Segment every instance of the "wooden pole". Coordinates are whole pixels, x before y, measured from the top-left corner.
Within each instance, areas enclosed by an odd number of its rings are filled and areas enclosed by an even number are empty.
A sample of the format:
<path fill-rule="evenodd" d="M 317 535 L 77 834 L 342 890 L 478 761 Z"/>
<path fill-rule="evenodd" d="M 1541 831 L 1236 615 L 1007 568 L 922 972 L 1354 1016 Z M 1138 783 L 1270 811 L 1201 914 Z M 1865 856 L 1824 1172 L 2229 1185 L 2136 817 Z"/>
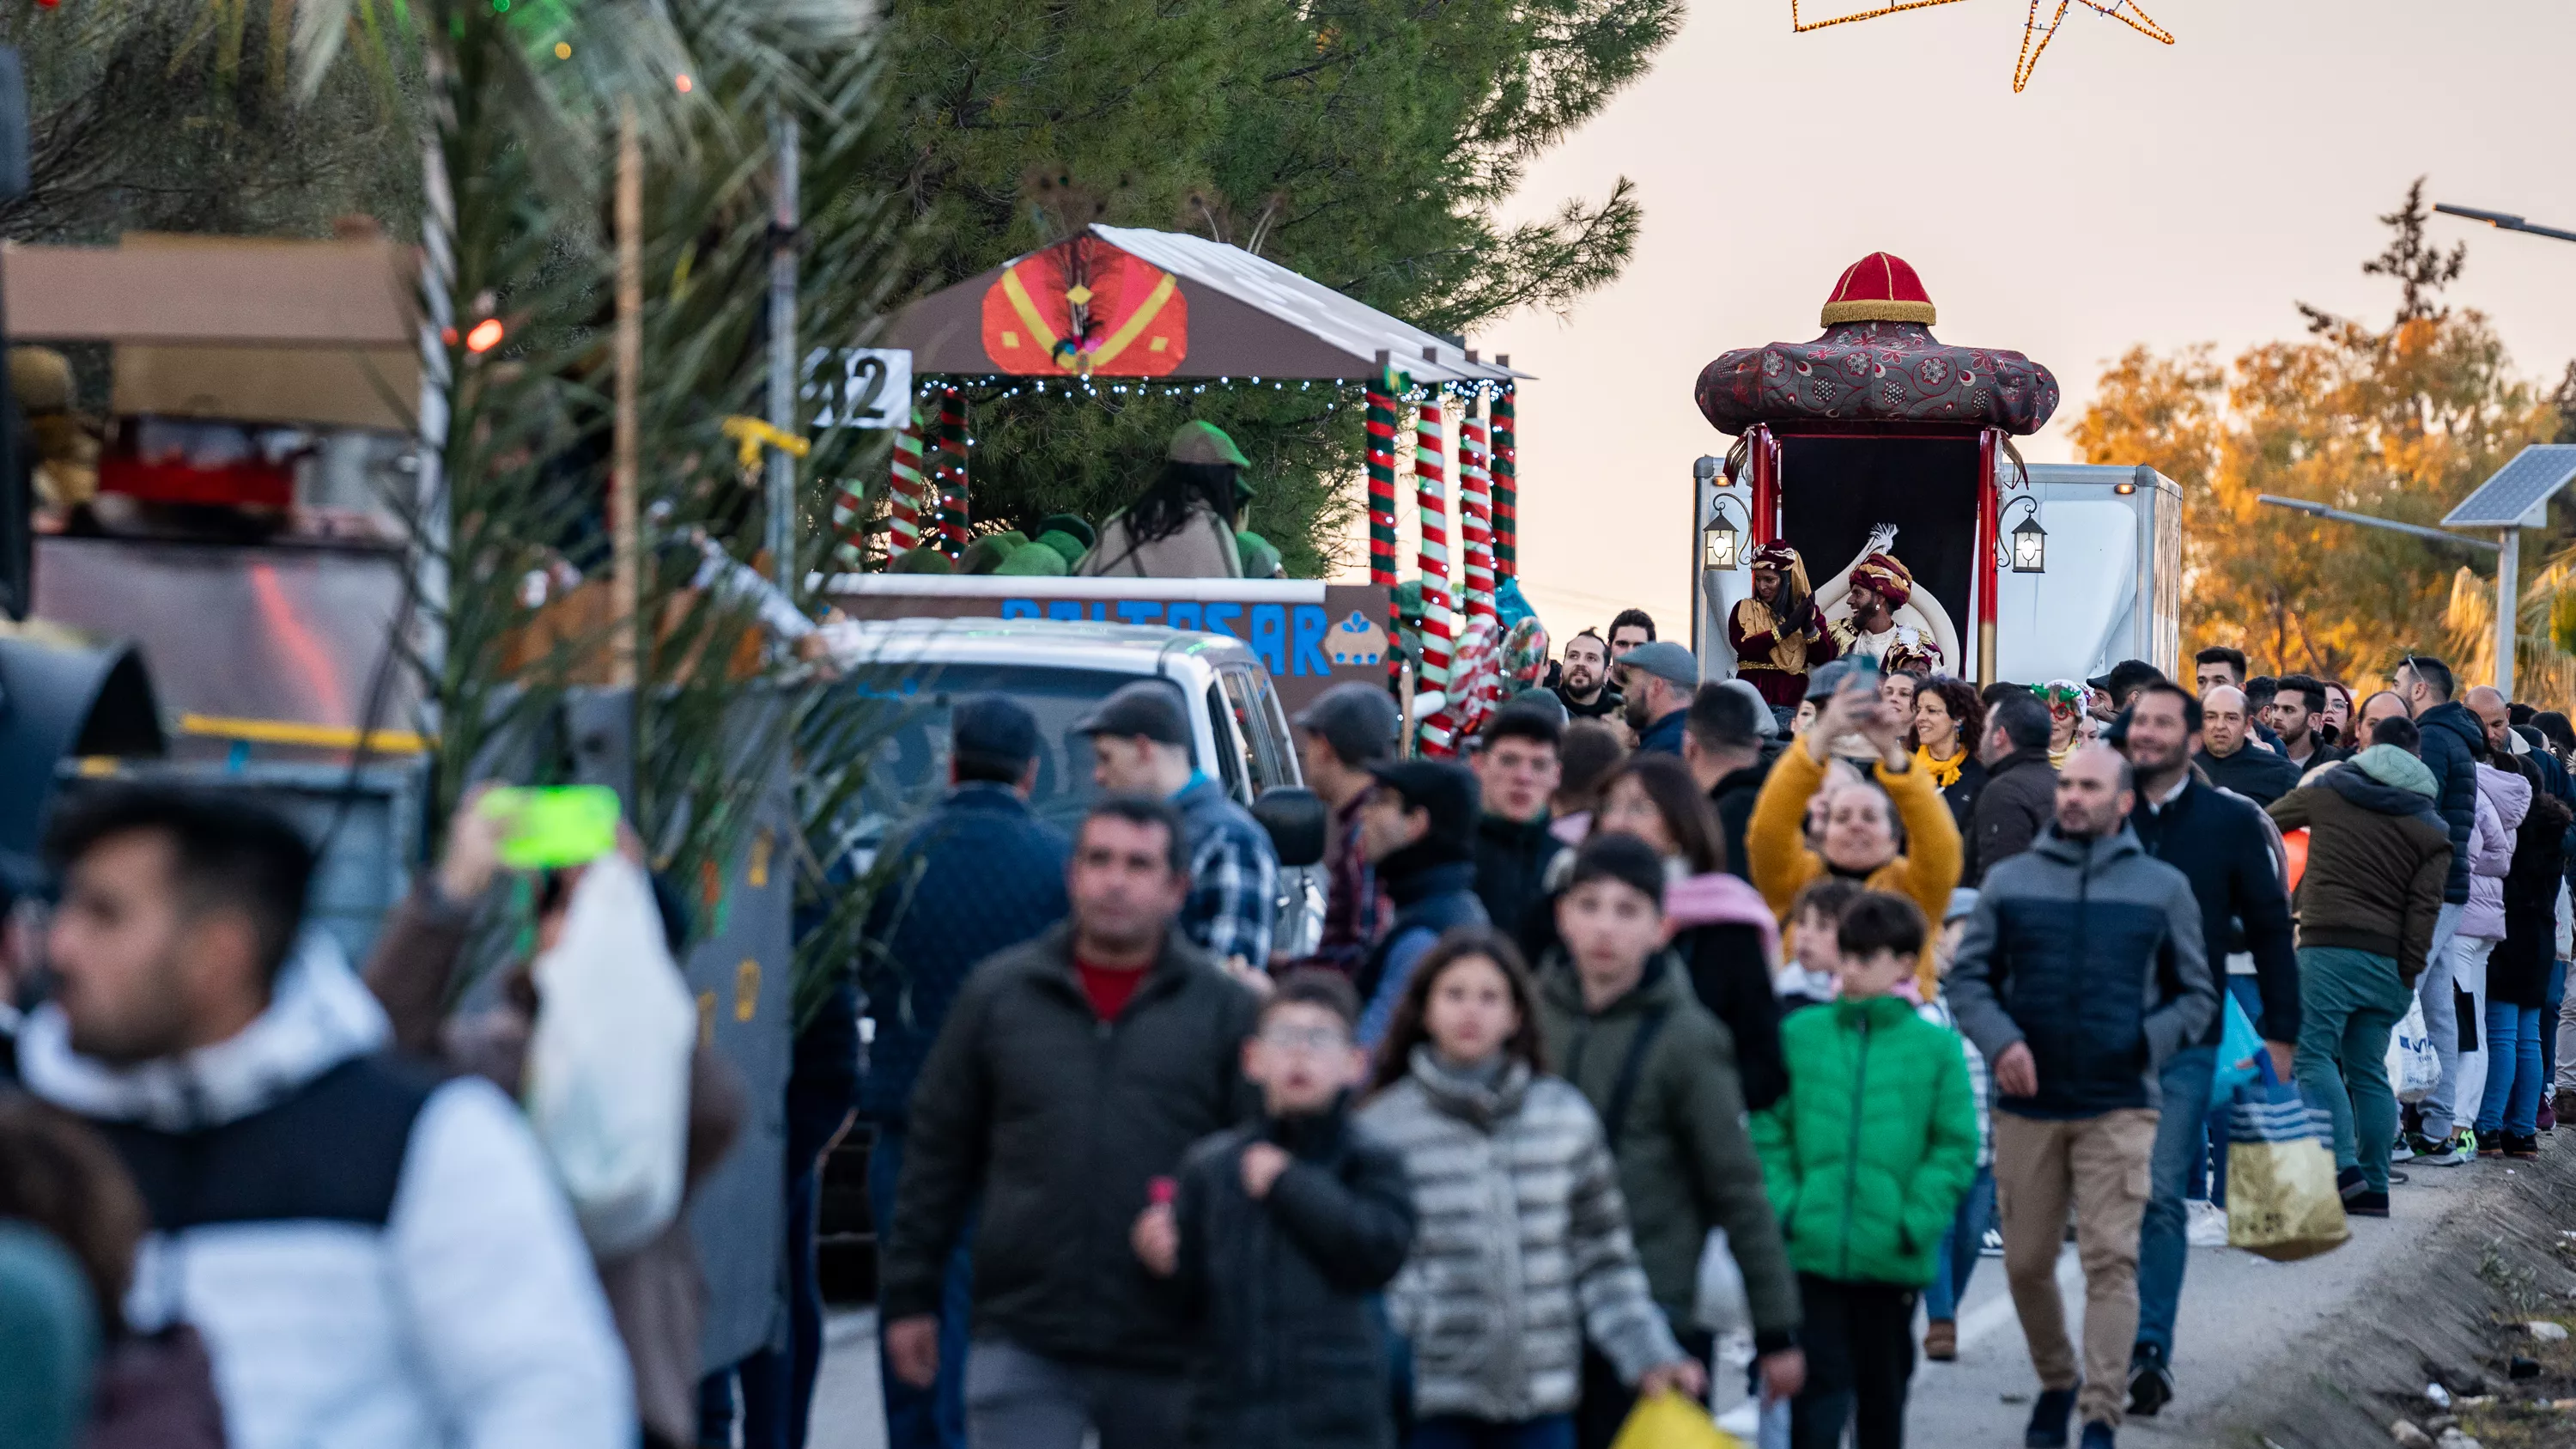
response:
<path fill-rule="evenodd" d="M 803 436 L 797 412 L 797 345 L 798 229 L 800 225 L 800 146 L 798 121 L 794 114 L 773 103 L 770 125 L 775 169 L 771 239 L 768 406 L 770 424 L 786 435 Z M 796 459 L 784 449 L 770 448 L 766 478 L 767 546 L 771 556 L 772 578 L 781 593 L 793 600 L 799 584 L 796 503 Z"/>
<path fill-rule="evenodd" d="M 639 563 L 639 387 L 642 341 L 642 272 L 640 238 L 642 222 L 642 165 L 639 124 L 633 101 L 621 104 L 616 169 L 614 215 L 616 252 L 614 429 L 611 498 L 613 545 L 612 608 L 616 630 L 612 646 L 612 679 L 618 686 L 631 688 L 637 683 L 640 616 Z"/>

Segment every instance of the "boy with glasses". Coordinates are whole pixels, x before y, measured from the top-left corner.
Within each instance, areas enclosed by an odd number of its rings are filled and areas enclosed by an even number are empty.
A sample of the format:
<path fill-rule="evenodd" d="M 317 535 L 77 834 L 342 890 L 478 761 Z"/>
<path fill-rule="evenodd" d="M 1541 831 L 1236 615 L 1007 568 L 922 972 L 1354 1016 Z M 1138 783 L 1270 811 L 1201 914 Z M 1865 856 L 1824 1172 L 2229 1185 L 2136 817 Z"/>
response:
<path fill-rule="evenodd" d="M 1172 1280 L 1195 1334 L 1183 1442 L 1192 1445 L 1374 1446 L 1394 1443 L 1388 1357 L 1373 1297 L 1396 1275 L 1412 1245 L 1414 1214 L 1408 1174 L 1398 1153 L 1350 1125 L 1349 1094 L 1367 1075 L 1368 1057 L 1354 1042 L 1359 1001 L 1347 978 L 1304 968 L 1281 978 L 1242 1049 L 1243 1073 L 1263 1094 L 1261 1119 L 1203 1140 L 1184 1158 L 1173 1197 L 1150 1209 L 1135 1227 L 1135 1248 L 1149 1272 Z"/>

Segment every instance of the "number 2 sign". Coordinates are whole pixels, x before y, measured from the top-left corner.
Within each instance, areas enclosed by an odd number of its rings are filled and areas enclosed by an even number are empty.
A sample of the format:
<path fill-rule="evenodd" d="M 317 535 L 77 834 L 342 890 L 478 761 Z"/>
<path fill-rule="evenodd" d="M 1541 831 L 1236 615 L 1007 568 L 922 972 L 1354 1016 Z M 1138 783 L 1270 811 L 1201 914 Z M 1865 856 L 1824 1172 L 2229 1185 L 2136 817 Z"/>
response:
<path fill-rule="evenodd" d="M 816 431 L 835 428 L 892 429 L 910 421 L 912 394 L 912 359 L 909 349 L 849 349 L 815 348 L 805 360 L 802 396 L 818 405 L 810 424 Z"/>

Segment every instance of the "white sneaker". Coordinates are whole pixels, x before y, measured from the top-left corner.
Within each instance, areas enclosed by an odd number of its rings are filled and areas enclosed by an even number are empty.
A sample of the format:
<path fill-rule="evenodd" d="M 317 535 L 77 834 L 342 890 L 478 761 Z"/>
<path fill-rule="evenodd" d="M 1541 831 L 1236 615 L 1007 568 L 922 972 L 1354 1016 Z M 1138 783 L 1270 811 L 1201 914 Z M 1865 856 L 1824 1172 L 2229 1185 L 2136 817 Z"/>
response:
<path fill-rule="evenodd" d="M 2194 1199 L 2186 1202 L 2187 1222 L 2187 1243 L 2193 1248 L 2217 1248 L 2228 1246 L 2228 1220 L 2226 1211 L 2208 1200 Z"/>

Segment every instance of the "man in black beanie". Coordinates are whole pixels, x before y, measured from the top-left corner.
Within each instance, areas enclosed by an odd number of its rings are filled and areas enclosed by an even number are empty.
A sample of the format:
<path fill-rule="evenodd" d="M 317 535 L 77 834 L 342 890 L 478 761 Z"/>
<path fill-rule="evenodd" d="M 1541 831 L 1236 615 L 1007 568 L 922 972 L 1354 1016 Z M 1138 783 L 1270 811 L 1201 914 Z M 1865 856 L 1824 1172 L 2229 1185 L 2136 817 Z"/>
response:
<path fill-rule="evenodd" d="M 1355 983 L 1365 1003 L 1358 1034 L 1361 1045 L 1374 1048 L 1404 992 L 1413 966 L 1450 927 L 1490 923 L 1476 890 L 1475 833 L 1483 799 L 1479 782 L 1471 769 L 1452 762 L 1416 759 L 1381 762 L 1369 767 L 1378 784 L 1360 813 L 1361 844 L 1397 913 L 1361 967 Z"/>

